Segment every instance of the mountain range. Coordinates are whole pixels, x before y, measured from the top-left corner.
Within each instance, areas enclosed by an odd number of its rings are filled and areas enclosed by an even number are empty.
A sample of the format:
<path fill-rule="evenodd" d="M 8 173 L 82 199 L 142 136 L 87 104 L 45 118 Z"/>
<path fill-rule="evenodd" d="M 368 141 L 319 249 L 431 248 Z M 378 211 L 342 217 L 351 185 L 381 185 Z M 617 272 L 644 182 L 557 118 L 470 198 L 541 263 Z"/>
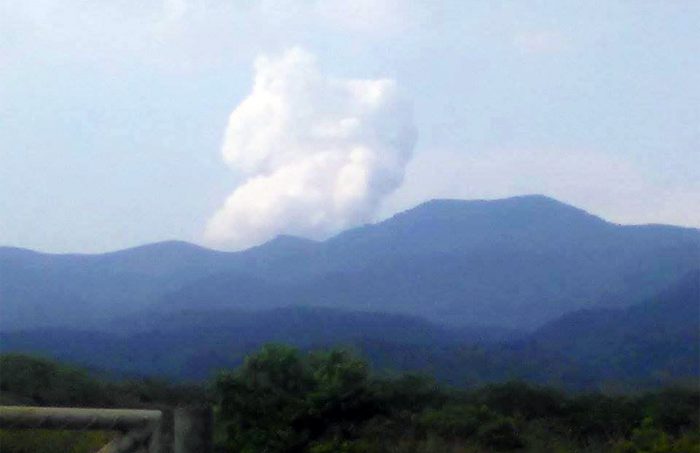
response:
<path fill-rule="evenodd" d="M 0 248 L 0 331 L 61 327 L 108 328 L 116 318 L 137 317 L 174 310 L 228 308 L 255 310 L 289 306 L 309 306 L 413 315 L 450 326 L 479 325 L 531 330 L 568 312 L 589 307 L 622 307 L 654 295 L 700 264 L 700 230 L 662 225 L 627 226 L 610 223 L 581 210 L 542 196 L 526 196 L 494 201 L 434 200 L 379 223 L 350 230 L 323 242 L 283 236 L 261 246 L 240 252 L 220 252 L 181 242 L 163 242 L 105 254 L 46 254 L 10 247 Z"/>
<path fill-rule="evenodd" d="M 218 252 L 183 242 L 165 242 L 104 254 L 46 254 L 10 247 L 0 248 L 0 350 L 43 354 L 116 373 L 168 376 L 181 379 L 203 379 L 217 369 L 239 363 L 244 355 L 268 341 L 291 343 L 303 348 L 341 344 L 350 345 L 369 357 L 378 369 L 400 369 L 434 373 L 439 379 L 457 385 L 513 378 L 588 387 L 615 380 L 653 382 L 699 377 L 700 273 L 700 229 L 658 225 L 628 226 L 615 224 L 542 195 L 490 201 L 433 200 L 374 225 L 362 226 L 321 242 L 285 236 L 243 252 Z"/>
<path fill-rule="evenodd" d="M 179 380 L 200 380 L 208 378 L 218 370 L 238 366 L 246 355 L 268 342 L 281 342 L 308 349 L 341 345 L 355 349 L 370 360 L 379 372 L 410 371 L 429 374 L 451 385 L 461 386 L 516 379 L 578 389 L 599 389 L 605 385 L 652 387 L 682 382 L 695 382 L 700 372 L 700 272 L 694 271 L 649 300 L 625 308 L 587 309 L 567 314 L 529 333 L 491 328 L 444 327 L 416 317 L 382 313 L 356 312 L 327 308 L 299 307 L 276 308 L 252 312 L 227 309 L 173 312 L 152 317 L 117 334 L 73 329 L 45 329 L 0 333 L 2 351 L 39 354 L 118 375 L 161 376 Z"/>

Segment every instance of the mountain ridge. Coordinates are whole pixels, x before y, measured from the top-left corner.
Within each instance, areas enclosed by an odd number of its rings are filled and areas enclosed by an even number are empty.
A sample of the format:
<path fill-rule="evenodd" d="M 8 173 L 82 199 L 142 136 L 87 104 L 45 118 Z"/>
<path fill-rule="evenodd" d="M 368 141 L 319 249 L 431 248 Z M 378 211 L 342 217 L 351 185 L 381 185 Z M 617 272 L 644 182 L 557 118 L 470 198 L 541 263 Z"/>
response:
<path fill-rule="evenodd" d="M 261 311 L 211 310 L 189 310 L 124 320 L 126 327 L 113 334 L 80 330 L 38 330 L 0 334 L 0 351 L 36 353 L 119 374 L 166 376 L 177 379 L 205 379 L 217 370 L 238 365 L 244 356 L 267 342 L 284 342 L 303 349 L 324 348 L 341 345 L 359 350 L 379 370 L 430 373 L 443 382 L 462 387 L 482 383 L 516 379 L 577 389 L 599 389 L 614 381 L 621 385 L 650 387 L 689 382 L 700 376 L 700 331 L 696 328 L 700 314 L 700 272 L 681 279 L 652 298 L 622 309 L 590 310 L 566 314 L 532 333 L 512 332 L 481 326 L 458 329 L 448 328 L 414 316 L 312 307 L 281 307 Z"/>
<path fill-rule="evenodd" d="M 499 325 L 506 328 L 532 329 L 567 312 L 591 306 L 623 306 L 655 293 L 696 264 L 700 255 L 700 229 L 669 226 L 622 226 L 613 224 L 580 209 L 544 196 L 524 196 L 497 200 L 432 200 L 378 223 L 355 228 L 321 242 L 283 235 L 265 244 L 239 252 L 218 251 L 181 241 L 168 241 L 102 254 L 42 254 L 15 248 L 0 248 L 0 296 L 2 313 L 0 330 L 34 327 L 64 327 L 72 325 L 100 328 L 116 316 L 179 307 L 224 306 L 240 310 L 290 305 L 311 305 L 353 310 L 361 309 L 421 316 L 440 323 Z M 272 296 L 267 288 L 280 288 Z"/>
<path fill-rule="evenodd" d="M 611 225 L 626 227 L 665 227 L 700 232 L 700 228 L 662 223 L 642 223 L 638 224 L 618 223 L 610 221 L 579 208 L 546 195 L 538 194 L 530 194 L 494 199 L 473 199 L 437 198 L 424 201 L 413 207 L 391 215 L 385 219 L 351 228 L 340 232 L 323 241 L 315 240 L 287 234 L 281 234 L 266 242 L 249 248 L 235 251 L 214 248 L 198 243 L 185 240 L 173 239 L 140 244 L 117 249 L 91 253 L 85 252 L 48 252 L 25 247 L 6 245 L 0 245 L 0 252 L 9 252 L 13 250 L 47 256 L 71 256 L 80 257 L 108 255 L 167 247 L 181 247 L 194 248 L 203 251 L 226 253 L 240 253 L 279 242 L 293 242 L 315 244 L 326 242 L 351 231 L 383 224 L 388 221 L 438 206 L 451 205 L 468 205 L 477 206 L 498 203 L 506 203 L 524 201 L 529 201 L 546 203 L 552 206 L 566 207 L 572 211 Z"/>

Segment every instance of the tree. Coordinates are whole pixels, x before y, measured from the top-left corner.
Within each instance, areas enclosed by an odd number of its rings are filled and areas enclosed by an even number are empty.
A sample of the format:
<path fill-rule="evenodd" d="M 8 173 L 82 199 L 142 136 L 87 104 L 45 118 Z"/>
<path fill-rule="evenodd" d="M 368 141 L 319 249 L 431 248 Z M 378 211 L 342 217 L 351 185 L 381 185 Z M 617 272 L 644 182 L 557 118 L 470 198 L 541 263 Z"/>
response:
<path fill-rule="evenodd" d="M 373 399 L 369 390 L 367 364 L 346 351 L 338 350 L 302 355 L 297 349 L 280 345 L 266 345 L 258 353 L 248 357 L 240 369 L 232 373 L 221 374 L 216 384 L 221 416 L 227 426 L 229 444 L 235 451 L 248 452 L 292 452 L 303 451 L 311 444 L 321 439 L 345 439 L 356 435 L 360 425 L 374 414 Z"/>

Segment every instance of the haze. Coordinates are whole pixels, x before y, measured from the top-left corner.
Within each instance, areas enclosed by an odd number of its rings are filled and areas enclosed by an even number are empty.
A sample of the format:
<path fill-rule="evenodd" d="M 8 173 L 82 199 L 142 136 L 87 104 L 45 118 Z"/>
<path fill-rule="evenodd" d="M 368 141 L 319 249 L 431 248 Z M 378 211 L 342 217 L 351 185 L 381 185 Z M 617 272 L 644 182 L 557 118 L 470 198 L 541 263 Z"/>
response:
<path fill-rule="evenodd" d="M 430 198 L 492 198 L 541 192 L 620 223 L 664 223 L 700 227 L 700 87 L 700 3 L 691 1 L 657 2 L 591 1 L 572 6 L 560 1 L 493 2 L 373 0 L 348 2 L 334 1 L 232 2 L 197 0 L 96 2 L 41 0 L 29 2 L 0 0 L 0 244 L 57 252 L 97 252 L 168 239 L 181 239 L 226 249 L 244 248 L 283 233 L 322 239 L 348 227 L 381 219 Z M 351 132 L 335 130 L 322 146 L 332 143 L 338 159 L 328 166 L 331 182 L 305 180 L 300 169 L 293 174 L 303 183 L 291 202 L 270 188 L 271 200 L 286 209 L 261 214 L 264 235 L 233 240 L 225 233 L 239 229 L 229 215 L 220 234 L 210 235 L 212 219 L 258 175 L 224 160 L 230 116 L 253 92 L 256 59 L 282 60 L 297 48 L 314 63 L 317 80 L 387 82 L 398 94 L 372 111 L 357 109 L 348 96 L 333 104 L 306 104 L 313 114 L 295 122 L 307 130 L 348 117 L 359 119 Z M 321 148 L 281 130 L 273 147 L 277 152 L 291 143 L 311 157 Z M 338 210 L 337 180 L 352 160 L 346 203 Z M 387 131 L 384 115 L 393 118 L 400 104 L 405 119 L 388 126 L 389 139 L 372 131 Z M 251 137 L 266 133 L 269 123 L 246 123 Z M 350 158 L 348 143 L 366 148 L 360 164 Z M 282 96 L 288 112 L 300 113 L 293 96 Z M 296 155 L 296 169 L 311 162 Z M 376 164 L 376 157 L 392 156 L 389 163 Z"/>

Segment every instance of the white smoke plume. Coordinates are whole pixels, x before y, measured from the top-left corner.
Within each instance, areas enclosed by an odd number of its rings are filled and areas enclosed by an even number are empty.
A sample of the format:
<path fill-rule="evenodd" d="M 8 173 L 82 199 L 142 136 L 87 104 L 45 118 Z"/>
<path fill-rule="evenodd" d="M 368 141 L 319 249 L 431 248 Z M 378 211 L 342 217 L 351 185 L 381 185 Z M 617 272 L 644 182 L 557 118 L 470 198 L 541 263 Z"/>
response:
<path fill-rule="evenodd" d="M 400 185 L 416 139 L 410 104 L 400 96 L 395 82 L 389 79 L 367 80 L 339 79 L 321 74 L 313 55 L 295 47 L 277 58 L 262 56 L 256 60 L 254 86 L 248 97 L 239 104 L 230 116 L 223 146 L 223 159 L 245 178 L 208 222 L 204 238 L 209 244 L 229 249 L 241 249 L 262 243 L 280 234 L 288 234 L 320 239 L 344 229 L 371 220 L 381 200 Z"/>

